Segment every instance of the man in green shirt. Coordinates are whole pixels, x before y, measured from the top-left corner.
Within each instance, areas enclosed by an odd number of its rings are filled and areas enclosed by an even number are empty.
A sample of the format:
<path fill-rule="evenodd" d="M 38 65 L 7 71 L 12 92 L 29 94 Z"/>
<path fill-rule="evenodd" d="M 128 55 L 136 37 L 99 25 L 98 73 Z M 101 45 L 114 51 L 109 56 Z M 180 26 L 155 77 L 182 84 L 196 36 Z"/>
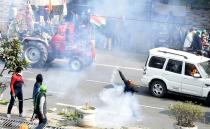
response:
<path fill-rule="evenodd" d="M 39 119 L 39 125 L 34 129 L 42 129 L 46 127 L 47 122 L 47 118 L 46 114 L 47 112 L 46 97 L 46 93 L 47 89 L 45 85 L 42 84 L 40 87 L 39 92 L 35 95 L 34 102 L 34 114 L 32 115 L 36 116 L 34 117 Z"/>

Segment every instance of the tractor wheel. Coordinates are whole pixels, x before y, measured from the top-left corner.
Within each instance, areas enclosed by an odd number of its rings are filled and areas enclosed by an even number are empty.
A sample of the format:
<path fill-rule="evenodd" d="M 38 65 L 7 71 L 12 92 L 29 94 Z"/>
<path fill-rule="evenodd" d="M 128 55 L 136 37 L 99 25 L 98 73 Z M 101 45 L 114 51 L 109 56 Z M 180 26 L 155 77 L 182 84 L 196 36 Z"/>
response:
<path fill-rule="evenodd" d="M 24 53 L 23 55 L 24 57 L 29 63 L 32 67 L 43 67 L 45 64 L 47 60 L 48 54 L 47 49 L 44 44 L 38 41 L 30 41 L 26 44 L 24 44 Z"/>
<path fill-rule="evenodd" d="M 82 65 L 83 66 L 81 61 L 77 58 L 72 58 L 69 63 L 70 67 L 71 70 L 74 71 L 78 71 L 82 69 Z"/>

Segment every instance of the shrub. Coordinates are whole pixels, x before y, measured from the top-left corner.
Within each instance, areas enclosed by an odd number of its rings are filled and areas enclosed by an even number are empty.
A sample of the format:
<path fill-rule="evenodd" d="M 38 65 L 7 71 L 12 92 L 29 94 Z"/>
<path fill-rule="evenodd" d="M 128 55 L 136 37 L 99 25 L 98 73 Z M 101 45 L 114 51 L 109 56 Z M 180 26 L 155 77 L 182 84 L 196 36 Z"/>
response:
<path fill-rule="evenodd" d="M 204 115 L 203 110 L 200 105 L 195 105 L 191 102 L 177 102 L 177 103 L 170 105 L 169 108 L 170 111 L 172 116 L 174 116 L 177 121 L 177 125 L 179 126 L 188 127 L 195 127 L 194 122 L 198 120 Z"/>
<path fill-rule="evenodd" d="M 77 121 L 79 118 L 83 118 L 84 117 L 80 114 L 74 109 L 64 109 L 63 111 L 58 113 L 58 115 L 61 115 L 67 118 L 67 120 L 73 121 Z"/>

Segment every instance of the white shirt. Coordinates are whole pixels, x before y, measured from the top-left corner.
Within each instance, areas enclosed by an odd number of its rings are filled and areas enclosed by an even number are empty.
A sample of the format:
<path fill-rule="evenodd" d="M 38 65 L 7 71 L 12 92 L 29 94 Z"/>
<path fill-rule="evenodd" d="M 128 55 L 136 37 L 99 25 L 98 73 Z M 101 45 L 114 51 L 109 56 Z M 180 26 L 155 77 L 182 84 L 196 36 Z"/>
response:
<path fill-rule="evenodd" d="M 193 32 L 189 32 L 186 37 L 184 42 L 184 46 L 182 47 L 187 48 L 191 47 L 192 42 L 193 40 L 194 32 L 192 31 Z"/>
<path fill-rule="evenodd" d="M 39 104 L 40 111 L 43 115 L 44 114 L 44 110 L 43 112 L 44 107 L 45 97 L 43 95 L 40 100 L 40 106 Z"/>

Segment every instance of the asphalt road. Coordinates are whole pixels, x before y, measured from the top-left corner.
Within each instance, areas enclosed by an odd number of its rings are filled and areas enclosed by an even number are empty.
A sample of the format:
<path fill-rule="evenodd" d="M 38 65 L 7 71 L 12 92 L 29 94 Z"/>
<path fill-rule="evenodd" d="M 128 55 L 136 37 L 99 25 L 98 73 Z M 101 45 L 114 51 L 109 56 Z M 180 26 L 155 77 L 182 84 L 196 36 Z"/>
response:
<path fill-rule="evenodd" d="M 101 94 L 105 91 L 110 91 L 115 88 L 120 86 L 112 86 L 113 83 L 118 85 L 123 84 L 119 77 L 118 73 L 115 72 L 116 68 L 120 69 L 124 73 L 127 78 L 132 80 L 139 87 L 138 92 L 134 96 L 137 100 L 137 106 L 139 111 L 140 117 L 136 118 L 132 118 L 130 125 L 133 126 L 144 126 L 150 129 L 172 129 L 175 120 L 169 116 L 168 110 L 168 106 L 178 101 L 192 101 L 201 104 L 205 112 L 205 118 L 197 123 L 200 129 L 206 129 L 210 128 L 210 108 L 206 106 L 204 101 L 194 98 L 172 94 L 168 94 L 165 98 L 158 98 L 152 97 L 149 93 L 147 88 L 141 86 L 141 82 L 142 70 L 147 56 L 139 54 L 140 55 L 133 54 L 106 52 L 99 51 L 94 64 L 79 72 L 72 72 L 68 67 L 68 62 L 64 59 L 60 60 L 55 60 L 53 63 L 42 69 L 34 69 L 30 68 L 24 71 L 23 76 L 25 80 L 24 94 L 24 98 L 30 98 L 32 94 L 33 86 L 35 81 L 35 77 L 38 73 L 42 73 L 44 77 L 44 82 L 48 88 L 48 94 L 53 95 L 48 97 L 48 107 L 59 107 L 55 104 L 59 103 L 75 105 L 82 105 L 86 103 L 93 105 L 97 108 L 105 110 L 105 106 L 116 110 L 109 110 L 108 114 L 103 114 L 106 118 L 106 122 L 114 123 L 119 124 L 125 123 L 128 119 L 123 119 L 123 116 L 119 118 L 119 114 L 115 114 L 113 113 L 125 112 L 127 110 L 119 110 L 124 107 L 124 99 L 122 105 L 117 101 L 123 101 L 116 98 L 117 95 L 112 95 L 119 92 L 118 91 L 114 92 L 110 92 L 110 94 L 103 96 L 108 100 L 113 101 L 113 103 L 105 103 L 108 101 L 103 101 Z M 32 101 L 26 101 L 25 106 L 32 108 Z M 9 95 L 5 93 L 4 98 L 9 99 Z M 5 74 L 9 79 L 10 75 Z M 116 121 L 121 121 L 121 123 Z"/>

